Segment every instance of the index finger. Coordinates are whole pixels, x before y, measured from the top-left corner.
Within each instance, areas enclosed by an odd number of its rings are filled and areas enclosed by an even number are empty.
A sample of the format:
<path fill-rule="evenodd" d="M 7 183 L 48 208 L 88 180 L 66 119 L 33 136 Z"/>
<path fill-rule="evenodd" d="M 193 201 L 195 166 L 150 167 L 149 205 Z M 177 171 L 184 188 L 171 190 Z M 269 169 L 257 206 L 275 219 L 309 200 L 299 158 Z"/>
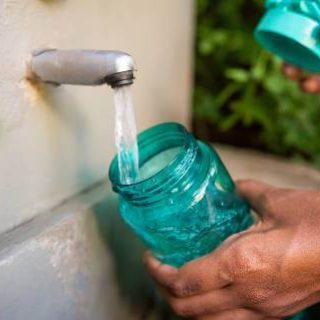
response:
<path fill-rule="evenodd" d="M 158 284 L 161 286 L 166 287 L 170 286 L 176 279 L 178 275 L 178 269 L 175 268 L 169 265 L 164 264 L 162 263 L 158 260 L 154 258 L 150 252 L 146 252 L 144 256 L 144 262 L 151 276 L 156 282 Z"/>
<path fill-rule="evenodd" d="M 145 262 L 152 277 L 159 285 L 163 287 L 176 297 L 187 297 L 201 294 L 213 290 L 222 288 L 232 283 L 232 279 L 225 276 L 224 271 L 224 265 L 222 257 L 222 250 L 218 249 L 210 254 L 199 259 L 191 261 L 179 269 L 176 269 L 170 266 L 163 264 L 149 256 L 146 257 Z"/>

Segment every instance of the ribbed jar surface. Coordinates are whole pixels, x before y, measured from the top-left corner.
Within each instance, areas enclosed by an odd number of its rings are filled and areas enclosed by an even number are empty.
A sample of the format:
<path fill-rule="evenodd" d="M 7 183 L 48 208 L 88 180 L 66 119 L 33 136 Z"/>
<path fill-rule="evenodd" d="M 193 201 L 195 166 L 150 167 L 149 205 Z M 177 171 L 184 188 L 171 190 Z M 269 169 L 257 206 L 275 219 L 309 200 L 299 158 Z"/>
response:
<path fill-rule="evenodd" d="M 233 234 L 248 228 L 253 222 L 248 205 L 236 195 L 234 183 L 217 154 L 212 147 L 197 140 L 182 125 L 175 123 L 164 123 L 151 128 L 140 134 L 138 138 L 140 164 L 140 180 L 130 185 L 121 185 L 119 178 L 119 171 L 116 157 L 112 162 L 109 175 L 112 182 L 114 191 L 118 193 L 120 198 L 120 211 L 124 219 L 142 239 L 148 248 L 152 250 L 155 256 L 163 262 L 178 267 L 189 261 L 209 253 L 228 237 Z"/>

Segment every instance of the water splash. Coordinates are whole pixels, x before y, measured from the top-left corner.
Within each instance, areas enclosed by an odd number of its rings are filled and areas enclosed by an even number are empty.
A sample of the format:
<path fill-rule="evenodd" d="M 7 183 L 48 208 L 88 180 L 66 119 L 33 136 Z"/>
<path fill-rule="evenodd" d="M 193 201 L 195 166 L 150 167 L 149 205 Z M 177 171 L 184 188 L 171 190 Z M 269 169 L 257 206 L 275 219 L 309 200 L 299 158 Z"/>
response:
<path fill-rule="evenodd" d="M 137 132 L 132 97 L 130 89 L 130 86 L 125 86 L 114 89 L 114 100 L 116 117 L 115 126 L 115 139 L 118 155 L 118 163 L 120 178 L 120 182 L 123 184 L 133 184 L 139 177 L 139 157 L 137 139 Z"/>

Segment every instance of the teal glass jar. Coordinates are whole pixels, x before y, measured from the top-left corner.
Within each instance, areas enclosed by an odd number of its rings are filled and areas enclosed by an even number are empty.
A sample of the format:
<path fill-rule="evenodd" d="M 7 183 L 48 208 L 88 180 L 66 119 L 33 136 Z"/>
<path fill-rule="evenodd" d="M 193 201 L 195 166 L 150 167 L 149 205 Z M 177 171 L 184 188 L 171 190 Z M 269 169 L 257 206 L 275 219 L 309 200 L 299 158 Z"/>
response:
<path fill-rule="evenodd" d="M 120 183 L 117 157 L 114 158 L 110 166 L 109 175 L 114 191 L 119 194 L 121 215 L 158 259 L 177 268 L 189 261 L 209 253 L 229 236 L 249 227 L 253 222 L 248 205 L 237 195 L 234 184 L 218 155 L 209 145 L 199 141 L 181 125 L 176 123 L 165 123 L 153 127 L 140 134 L 138 138 L 140 176 L 138 181 L 132 184 L 125 185 Z"/>
<path fill-rule="evenodd" d="M 289 63 L 300 67 L 308 71 L 315 72 L 320 72 L 320 0 L 267 0 L 265 3 L 266 11 L 259 23 L 255 31 L 255 37 L 260 45 Z"/>

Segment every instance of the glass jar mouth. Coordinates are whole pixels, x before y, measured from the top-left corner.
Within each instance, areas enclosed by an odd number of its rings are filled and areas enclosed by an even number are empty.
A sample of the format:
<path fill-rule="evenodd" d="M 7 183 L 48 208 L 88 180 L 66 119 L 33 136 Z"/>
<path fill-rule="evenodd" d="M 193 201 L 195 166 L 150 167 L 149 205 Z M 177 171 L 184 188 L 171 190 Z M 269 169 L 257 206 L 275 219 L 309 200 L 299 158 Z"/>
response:
<path fill-rule="evenodd" d="M 114 157 L 111 163 L 109 171 L 109 175 L 114 191 L 125 197 L 135 198 L 146 199 L 150 193 L 155 194 L 166 187 L 171 188 L 178 183 L 194 162 L 196 157 L 199 156 L 199 147 L 192 134 L 187 131 L 181 123 L 169 122 L 156 125 L 142 132 L 138 135 L 139 163 L 139 168 L 142 168 L 147 162 L 160 153 L 173 148 L 179 148 L 177 152 L 173 158 L 161 168 L 149 176 L 141 179 L 131 184 L 125 184 L 121 183 L 118 165 L 118 154 Z"/>

